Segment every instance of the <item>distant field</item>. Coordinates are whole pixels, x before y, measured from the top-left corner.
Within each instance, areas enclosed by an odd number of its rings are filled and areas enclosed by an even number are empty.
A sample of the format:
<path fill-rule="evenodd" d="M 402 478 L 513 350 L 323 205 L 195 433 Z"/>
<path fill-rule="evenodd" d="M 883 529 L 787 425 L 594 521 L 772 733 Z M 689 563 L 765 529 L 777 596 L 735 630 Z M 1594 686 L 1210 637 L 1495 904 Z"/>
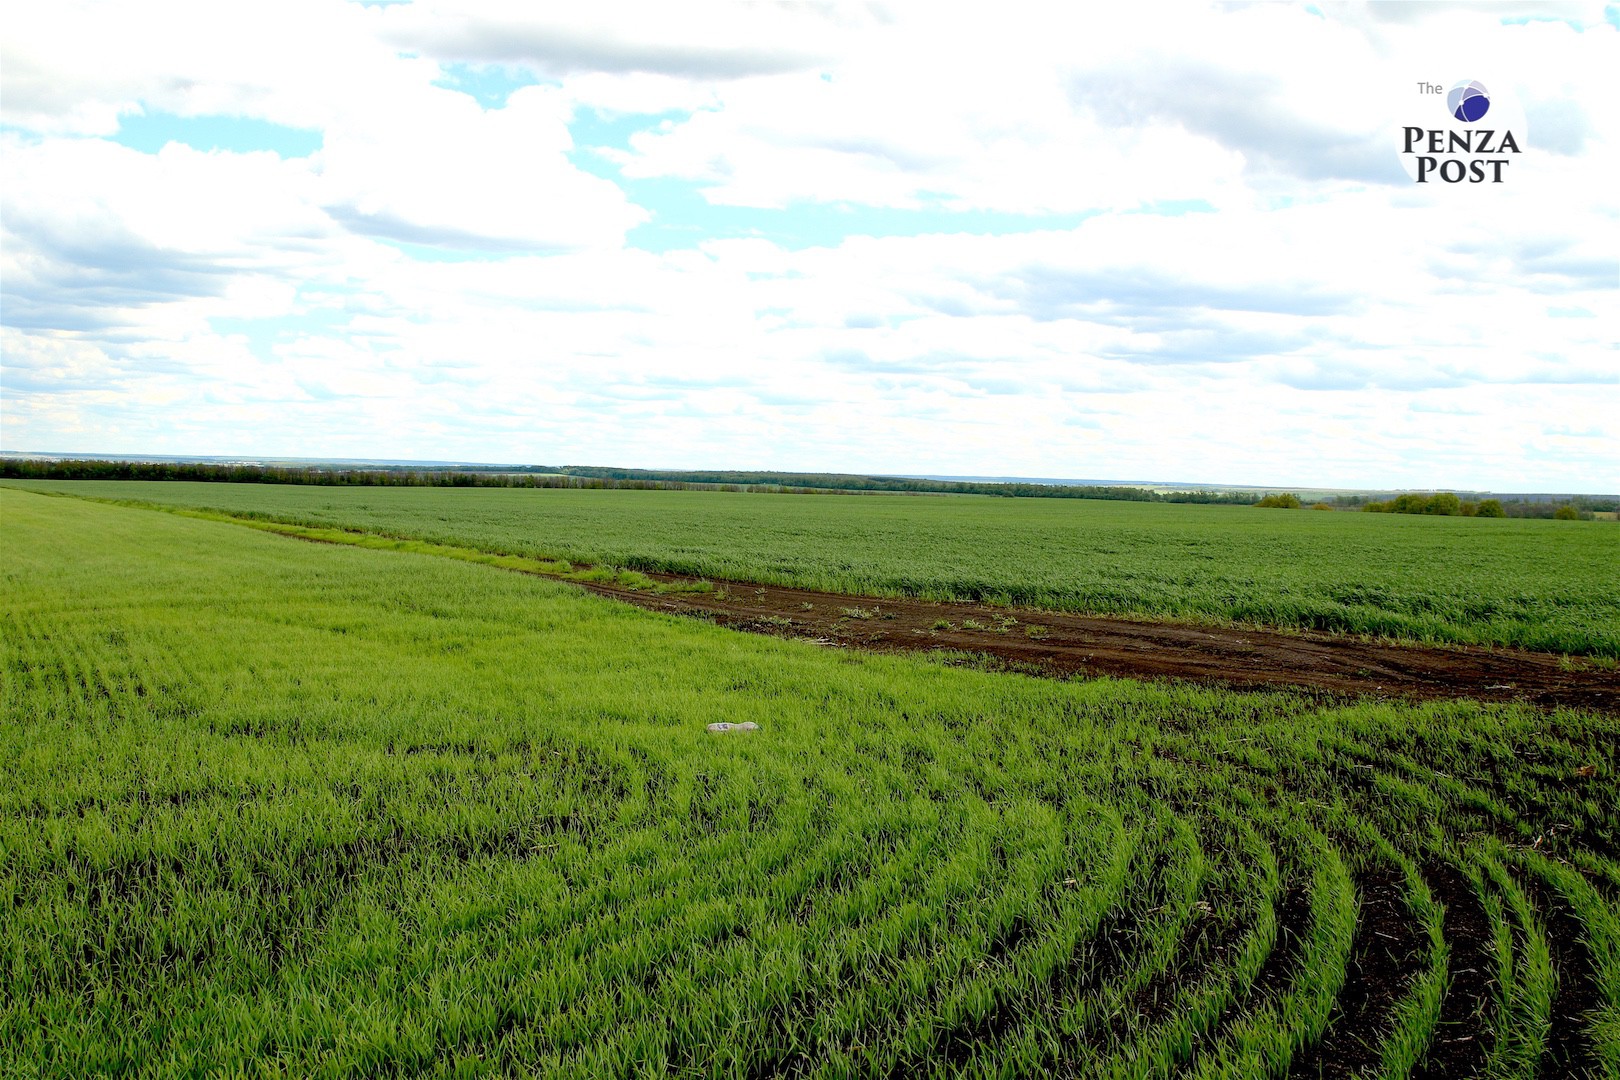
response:
<path fill-rule="evenodd" d="M 985 497 L 776 496 L 699 492 L 350 488 L 88 481 L 20 484 L 28 488 L 264 515 L 296 523 L 346 526 L 512 553 L 870 594 L 980 600 L 1064 610 L 1217 620 L 1384 635 L 1438 642 L 1505 644 L 1546 651 L 1620 658 L 1620 530 L 1606 523 L 1447 518 L 1092 501 L 1026 500 Z"/>
<path fill-rule="evenodd" d="M 1314 1077 L 1324 1075 L 1591 1077 L 1620 1075 L 1620 733 L 1615 717 L 1468 703 L 1327 705 L 1302 695 L 1041 680 L 749 636 L 608 602 L 554 582 L 432 556 L 303 543 L 228 524 L 0 489 L 0 724 L 1 1054 L 7 1075 L 844 1076 Z M 598 527 L 611 507 L 640 506 L 648 523 L 674 503 L 450 501 L 384 503 L 398 517 L 482 504 L 498 515 L 572 506 L 574 530 Z M 907 508 L 741 498 L 708 502 L 712 522 L 730 513 L 880 515 Z M 706 723 L 747 720 L 763 725 L 751 735 L 707 735 Z M 1002 515 L 995 503 L 948 513 Z"/>

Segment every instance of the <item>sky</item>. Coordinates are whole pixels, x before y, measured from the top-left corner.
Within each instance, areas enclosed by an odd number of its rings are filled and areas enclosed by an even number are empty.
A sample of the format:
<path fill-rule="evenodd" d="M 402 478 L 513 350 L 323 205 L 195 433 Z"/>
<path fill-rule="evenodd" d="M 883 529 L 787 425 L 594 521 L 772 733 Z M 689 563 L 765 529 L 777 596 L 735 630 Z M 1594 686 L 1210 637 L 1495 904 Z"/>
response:
<path fill-rule="evenodd" d="M 810 5 L 437 3 L 4 3 L 0 44 L 0 449 L 19 451 L 425 459 L 518 463 L 1087 478 L 1268 485 L 1620 492 L 1620 113 L 1614 98 L 1620 6 L 1572 3 Z M 1500 183 L 1414 182 L 1402 128 L 1492 127 L 1519 134 Z M 1453 124 L 1442 91 L 1473 80 L 1486 87 L 1495 116 Z"/>

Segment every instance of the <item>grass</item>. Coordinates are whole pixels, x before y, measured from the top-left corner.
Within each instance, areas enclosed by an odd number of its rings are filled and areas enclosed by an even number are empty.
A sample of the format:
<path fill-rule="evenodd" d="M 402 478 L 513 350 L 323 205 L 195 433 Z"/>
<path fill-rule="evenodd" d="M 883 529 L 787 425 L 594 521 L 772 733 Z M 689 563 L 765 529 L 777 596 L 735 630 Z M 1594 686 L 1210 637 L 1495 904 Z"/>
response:
<path fill-rule="evenodd" d="M 349 529 L 530 558 L 843 591 L 871 596 L 906 595 L 1066 610 L 1295 627 L 1446 643 L 1506 645 L 1620 660 L 1620 534 L 1605 524 L 1361 514 L 1288 514 L 1233 507 L 978 497 L 831 496 L 807 497 L 685 492 L 280 487 L 271 485 L 91 481 L 7 483 L 37 489 L 223 511 L 320 528 Z"/>
<path fill-rule="evenodd" d="M 1245 694 L 1107 680 L 1060 682 L 744 635 L 611 603 L 556 581 L 412 548 L 307 543 L 214 521 L 1 490 L 4 711 L 0 731 L 0 886 L 6 895 L 0 1049 L 26 1075 L 135 1074 L 701 1076 L 1281 1075 L 1311 1047 L 1347 1045 L 1333 1059 L 1398 1069 L 1450 1052 L 1438 1037 L 1466 1035 L 1499 1074 L 1597 1075 L 1619 1062 L 1620 768 L 1614 717 L 1475 704 L 1327 704 L 1299 694 Z M 1349 1032 L 1343 1014 L 1375 949 L 1399 953 L 1405 973 Z M 1385 888 L 1406 917 L 1392 940 L 1364 914 Z M 707 723 L 749 721 L 763 729 L 742 740 L 708 736 Z M 1458 937 L 1451 910 L 1477 910 L 1482 936 Z M 1486 974 L 1454 970 L 1471 947 L 1491 958 Z M 1450 1008 L 1477 988 L 1483 1008 Z"/>

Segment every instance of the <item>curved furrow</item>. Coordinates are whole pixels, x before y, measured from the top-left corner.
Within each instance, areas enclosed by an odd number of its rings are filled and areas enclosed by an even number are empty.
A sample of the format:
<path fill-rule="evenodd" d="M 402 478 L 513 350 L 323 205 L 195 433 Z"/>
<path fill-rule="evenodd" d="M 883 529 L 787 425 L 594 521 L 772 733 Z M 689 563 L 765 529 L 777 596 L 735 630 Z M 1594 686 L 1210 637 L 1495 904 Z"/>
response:
<path fill-rule="evenodd" d="M 849 909 L 851 921 L 802 938 L 790 934 L 777 944 L 802 954 L 803 977 L 782 984 L 780 993 L 753 1013 L 735 1064 L 747 1075 L 793 1075 L 825 1061 L 864 1062 L 863 1071 L 881 1067 L 873 1056 L 879 1049 L 918 1041 L 965 1003 L 972 1004 L 986 988 L 996 990 L 1016 974 L 1038 969 L 1042 950 L 1051 950 L 1050 937 L 1076 933 L 1072 926 L 1089 907 L 1106 905 L 1136 842 L 1126 830 L 1116 827 L 1102 880 L 1075 891 L 1061 890 L 1084 901 L 1047 913 L 1003 907 L 999 912 L 973 903 L 951 905 L 949 896 L 962 890 L 961 875 L 901 874 L 915 882 L 905 901 L 881 910 Z M 1063 864 L 1066 853 L 1061 844 L 1016 860 L 997 881 L 999 895 L 1051 894 L 1052 890 L 1028 887 Z M 671 1011 L 701 1010 L 707 1000 L 746 1000 L 747 986 L 730 987 L 723 982 L 704 986 L 689 1000 L 662 999 L 649 1013 L 655 1026 Z M 672 1068 L 702 1067 L 706 1052 L 700 1044 L 671 1043 L 664 1048 Z M 933 913 L 942 906 L 960 916 L 947 926 L 937 925 Z"/>
<path fill-rule="evenodd" d="M 801 939 L 817 941 L 819 952 L 803 963 L 822 972 L 822 981 L 874 975 L 861 955 L 839 956 L 839 948 L 872 944 L 874 936 L 888 933 L 886 920 L 916 923 L 911 913 L 927 907 L 917 902 L 920 889 L 929 889 L 928 903 L 950 904 L 953 892 L 973 894 L 987 871 L 984 844 L 975 849 L 959 822 L 942 835 L 939 821 L 896 821 L 851 842 L 849 838 L 827 846 L 821 859 L 785 868 L 780 878 L 738 883 L 728 892 L 732 899 L 717 915 L 717 923 L 697 936 L 711 943 L 722 937 L 724 947 L 687 949 L 674 965 L 685 975 L 702 976 L 702 971 L 724 961 L 723 952 L 737 942 L 769 942 L 778 937 L 797 950 Z M 799 896 L 820 900 L 813 914 L 798 904 Z M 692 928 L 675 932 L 671 940 L 691 941 Z M 1021 845 L 1010 835 L 995 843 L 1005 849 Z M 922 802 L 919 813 L 937 815 L 940 807 Z M 989 820 L 1005 824 L 1009 819 L 998 815 Z M 658 998 L 665 988 L 649 987 Z M 980 858 L 963 858 L 977 850 Z"/>
<path fill-rule="evenodd" d="M 1197 940 L 1192 925 L 1213 917 L 1213 906 L 1198 899 L 1209 883 L 1206 856 L 1195 830 L 1182 817 L 1170 818 L 1167 843 L 1156 846 L 1152 860 L 1140 880 L 1145 890 L 1140 898 L 1109 911 L 1091 938 L 1078 942 L 1067 963 L 1055 974 L 1041 1026 L 1050 1034 L 1030 1061 L 1042 1063 L 1058 1073 L 1074 1073 L 1080 1062 L 1108 1044 L 1111 1029 L 1119 1019 L 1153 997 L 1148 988 L 1157 981 L 1168 985 L 1168 972 L 1186 946 Z"/>
<path fill-rule="evenodd" d="M 1196 1052 L 1180 1072 L 1195 1078 L 1263 1074 L 1287 1068 L 1297 1047 L 1316 1038 L 1327 1023 L 1345 973 L 1355 926 L 1354 888 L 1350 871 L 1332 841 L 1308 824 L 1249 807 L 1249 812 L 1275 829 L 1287 858 L 1283 871 L 1298 884 L 1285 895 L 1283 929 L 1287 931 L 1242 998 L 1234 1002 L 1203 1037 Z M 1234 787 L 1233 795 L 1243 802 L 1248 792 Z"/>
<path fill-rule="evenodd" d="M 880 979 L 860 982 L 816 1019 L 810 1042 L 826 1052 L 828 1061 L 844 1061 L 853 1069 L 860 1060 L 884 1072 L 898 1059 L 930 1060 L 936 1047 L 944 1058 L 955 1052 L 951 1033 L 975 1026 L 991 1036 L 998 1000 L 1021 995 L 1021 982 L 1055 961 L 1053 941 L 1079 932 L 1076 926 L 1094 921 L 1126 884 L 1125 870 L 1137 844 L 1135 834 L 1116 824 L 1113 843 L 1095 855 L 1091 880 L 1075 881 L 1076 863 L 1067 836 L 1043 851 L 1035 849 L 996 860 L 995 890 L 980 900 L 952 907 L 946 947 L 934 961 L 935 976 L 919 958 L 898 957 L 892 969 L 895 980 L 908 989 L 901 1002 L 885 1002 L 889 993 Z M 884 951 L 874 951 L 873 962 L 880 972 L 885 966 Z"/>
<path fill-rule="evenodd" d="M 1620 913 L 1578 872 L 1535 851 L 1519 850 L 1505 853 L 1508 860 L 1523 871 L 1532 900 L 1547 928 L 1557 982 L 1551 1006 L 1551 1027 L 1540 1074 L 1544 1077 L 1620 1075 Z"/>
<path fill-rule="evenodd" d="M 1485 1068 L 1499 1075 L 1582 1076 L 1599 1074 L 1596 1046 L 1606 1030 L 1602 1018 L 1592 1019 L 1601 997 L 1583 935 L 1602 916 L 1588 907 L 1580 916 L 1551 888 L 1519 882 L 1501 866 L 1507 853 L 1525 850 L 1546 865 L 1560 865 L 1568 893 L 1583 892 L 1590 902 L 1603 903 L 1593 879 L 1601 881 L 1610 860 L 1582 845 L 1595 840 L 1600 852 L 1607 842 L 1579 822 L 1601 820 L 1589 801 L 1578 812 L 1568 800 L 1560 804 L 1544 785 L 1528 808 L 1535 813 L 1529 818 L 1499 800 L 1517 794 L 1506 785 L 1489 795 L 1445 775 L 1433 778 L 1434 789 L 1447 796 L 1454 832 L 1485 824 L 1484 850 L 1492 854 L 1480 862 L 1500 910 L 1495 937 L 1499 991 L 1493 1008 L 1482 1003 L 1488 981 L 1473 974 L 1484 969 L 1476 902 L 1447 881 L 1454 915 L 1448 919 L 1447 936 L 1458 949 L 1458 977 L 1452 980 L 1435 1040 L 1414 1074 L 1420 1076 L 1467 1075 Z M 1424 767 L 1398 755 L 1361 752 L 1375 779 L 1371 782 L 1386 794 L 1400 787 L 1377 779 L 1393 768 L 1412 778 L 1422 778 Z M 1539 849 L 1544 845 L 1577 858 L 1585 873 L 1548 861 Z M 1481 1032 L 1476 1022 L 1489 1013 L 1497 1018 L 1498 1031 Z M 1575 749 L 1564 748 L 1565 759 L 1582 760 Z M 1556 757 L 1557 747 L 1543 751 Z"/>
<path fill-rule="evenodd" d="M 531 974 L 521 991 L 481 1022 L 470 1020 L 447 1040 L 453 1050 L 496 1042 L 520 1029 L 538 1035 L 551 1026 L 566 1033 L 590 1033 L 593 1023 L 578 1008 L 582 989 L 609 980 L 632 986 L 686 954 L 690 940 L 721 941 L 736 931 L 735 898 L 717 900 L 718 880 L 690 872 L 705 859 L 756 870 L 752 877 L 761 894 L 779 893 L 779 879 L 813 865 L 839 863 L 858 842 L 841 847 L 798 827 L 788 814 L 778 843 L 761 843 L 758 837 L 723 835 L 708 837 L 685 859 L 665 859 L 639 882 L 626 868 L 636 862 L 632 843 L 619 843 L 588 854 L 607 860 L 601 873 L 585 873 L 575 866 L 574 875 L 592 883 L 576 894 L 563 890 L 551 897 L 556 905 L 538 904 L 527 882 L 523 882 L 525 908 L 512 924 L 526 946 L 520 953 L 484 956 L 484 963 L 524 962 Z M 474 956 L 486 952 L 482 933 L 474 926 L 443 940 Z M 821 841 L 808 856 L 803 851 L 810 840 Z M 617 864 L 616 874 L 604 872 Z"/>
<path fill-rule="evenodd" d="M 1397 978 L 1407 974 L 1389 951 L 1379 946 L 1374 935 L 1381 934 L 1400 916 L 1400 897 L 1389 870 L 1380 868 L 1349 879 L 1357 910 L 1353 933 L 1342 969 L 1329 973 L 1317 971 L 1332 987 L 1333 1000 L 1318 1029 L 1307 1032 L 1302 1044 L 1305 1049 L 1285 1062 L 1289 1077 L 1354 1076 L 1361 1064 L 1372 1058 L 1378 1028 L 1370 1022 L 1372 974 Z"/>
<path fill-rule="evenodd" d="M 970 1012 L 950 1027 L 938 1027 L 926 1052 L 892 1060 L 884 1073 L 889 1076 L 954 1075 L 958 1069 L 971 1073 L 994 1070 L 996 1061 L 1018 1060 L 1031 1067 L 1049 1058 L 1066 1034 L 1079 1027 L 1101 1023 L 1120 998 L 1120 987 L 1142 982 L 1159 966 L 1141 938 L 1173 930 L 1172 943 L 1188 913 L 1200 875 L 1180 869 L 1198 866 L 1196 840 L 1180 821 L 1161 817 L 1143 826 L 1141 839 L 1113 890 L 1097 891 L 1069 909 L 1072 914 L 1055 933 L 1049 935 L 1016 975 L 994 987 L 994 1002 L 985 1013 Z M 1162 842 L 1173 833 L 1178 843 L 1168 851 Z M 1078 885 L 1070 878 L 1059 887 L 1070 891 Z M 1169 954 L 1159 950 L 1164 963 Z"/>
<path fill-rule="evenodd" d="M 1596 890 L 1611 905 L 1620 907 L 1620 860 L 1611 859 L 1581 848 L 1577 848 L 1567 853 L 1565 858 L 1583 877 L 1589 886 Z"/>
<path fill-rule="evenodd" d="M 1438 857 L 1421 868 L 1424 877 L 1441 908 L 1447 952 L 1447 971 L 1435 1033 L 1411 1074 L 1413 1080 L 1445 1080 L 1452 1077 L 1470 1077 L 1483 1074 L 1493 1044 L 1499 1001 L 1497 980 L 1501 965 L 1496 930 L 1498 913 L 1485 903 L 1477 875 L 1447 859 Z"/>
<path fill-rule="evenodd" d="M 1050 880 L 1042 890 L 1052 913 L 1038 925 L 1017 918 L 1018 940 L 1008 943 L 1004 924 L 988 951 L 968 955 L 952 983 L 918 988 L 918 998 L 925 1003 L 895 1032 L 888 1052 L 880 1054 L 877 1074 L 891 1077 L 950 1075 L 988 1057 L 1001 1060 L 1025 1039 L 1052 985 L 1080 944 L 1094 936 L 1109 910 L 1128 902 L 1136 877 L 1130 872 L 1143 853 L 1141 832 L 1133 832 L 1128 845 L 1116 846 L 1096 882 L 1083 882 L 1071 876 Z M 859 1033 L 858 1038 L 871 1045 L 883 1041 L 884 1025 Z"/>
<path fill-rule="evenodd" d="M 790 864 L 792 845 L 786 845 L 775 872 L 762 874 L 746 886 L 720 890 L 706 875 L 693 873 L 700 860 L 681 865 L 681 880 L 657 897 L 647 897 L 605 915 L 562 937 L 541 936 L 530 960 L 545 982 L 560 984 L 533 997 L 555 1003 L 555 1009 L 532 1008 L 522 1024 L 531 1042 L 563 1051 L 593 1047 L 630 1014 L 660 1015 L 661 1004 L 677 987 L 697 984 L 704 968 L 727 963 L 731 951 L 768 947 L 779 938 L 792 945 L 808 935 L 795 916 L 796 899 L 830 883 L 834 895 L 856 889 L 870 880 L 849 872 L 864 856 L 873 867 L 883 847 L 857 836 L 828 839 L 810 858 Z M 938 838 L 924 830 L 908 830 L 903 848 L 894 852 L 896 873 L 906 872 Z M 584 992 L 596 985 L 619 985 L 621 994 L 605 1003 Z M 682 978 L 672 983 L 663 976 L 677 973 Z M 848 927 L 838 929 L 847 938 Z"/>
<path fill-rule="evenodd" d="M 1533 1065 L 1544 1075 L 1585 1075 L 1598 1067 L 1589 1047 L 1600 1036 L 1567 1017 L 1589 1013 L 1599 994 L 1583 963 L 1578 929 L 1592 922 L 1541 894 L 1532 895 L 1529 908 L 1547 914 L 1547 927 L 1527 915 L 1519 887 L 1491 876 L 1513 930 L 1506 935 L 1515 954 L 1513 979 L 1497 1009 L 1510 1012 L 1503 1044 L 1473 1023 L 1492 1009 L 1482 1009 L 1481 991 L 1467 979 L 1481 968 L 1476 915 L 1469 914 L 1470 901 L 1454 895 L 1445 935 L 1453 941 L 1459 975 L 1445 996 L 1446 1014 L 1419 1069 L 1419 1075 L 1457 1075 L 1480 1063 L 1489 1045 L 1491 1066 L 1513 1075 Z M 1612 862 L 1604 855 L 1605 839 L 1591 830 L 1606 814 L 1579 797 L 1579 776 L 1570 781 L 1570 795 L 1560 795 L 1556 776 L 1573 776 L 1574 765 L 1552 766 L 1531 801 L 1520 801 L 1527 789 L 1500 783 L 1461 766 L 1475 784 L 1383 746 L 1374 750 L 1342 738 L 1333 741 L 1333 751 L 1349 761 L 1349 769 L 1337 766 L 1347 788 L 1361 794 L 1362 813 L 1376 813 L 1395 800 L 1453 831 L 1483 830 L 1497 848 L 1527 844 L 1567 853 L 1580 868 L 1576 876 L 1598 900 L 1600 888 L 1612 886 Z M 1587 762 L 1592 753 L 1578 745 L 1544 742 L 1536 751 L 1551 761 Z M 1448 846 L 1434 834 L 1416 845 L 1432 859 Z M 1547 969 L 1558 973 L 1558 998 L 1547 1003 Z M 1536 1015 L 1544 1009 L 1559 1020 L 1538 1034 Z"/>
<path fill-rule="evenodd" d="M 1355 875 L 1357 918 L 1344 978 L 1326 1028 L 1290 1064 L 1288 1075 L 1294 1080 L 1369 1075 L 1376 1066 L 1383 1075 L 1405 1075 L 1430 1041 L 1439 1012 L 1440 993 L 1445 974 L 1445 955 L 1439 908 L 1410 862 L 1385 845 L 1380 859 Z"/>
<path fill-rule="evenodd" d="M 1211 916 L 1191 926 L 1192 940 L 1160 979 L 1151 980 L 1128 1008 L 1117 1015 L 1109 1032 L 1108 1052 L 1081 1060 L 1076 1075 L 1114 1078 L 1165 1077 L 1189 1057 L 1235 1003 L 1245 999 L 1281 944 L 1285 949 L 1292 935 L 1284 933 L 1284 890 L 1283 872 L 1267 838 L 1249 821 L 1219 805 L 1211 805 L 1206 826 L 1216 824 L 1232 833 L 1233 850 L 1211 864 Z M 1222 850 L 1206 841 L 1205 850 Z"/>
<path fill-rule="evenodd" d="M 1330 1027 L 1317 1043 L 1310 1040 L 1290 1067 L 1290 1075 L 1302 1077 L 1368 1074 L 1403 1075 L 1429 1052 L 1430 1044 L 1445 1030 L 1441 1016 L 1448 961 L 1446 922 L 1440 905 L 1411 857 L 1388 841 L 1364 814 L 1368 800 L 1356 799 L 1350 806 L 1324 792 L 1308 801 L 1311 816 L 1362 869 L 1356 876 L 1360 910 L 1346 976 Z M 1247 789 L 1259 804 L 1286 802 L 1288 789 L 1278 789 L 1275 777 L 1247 765 L 1227 762 L 1226 781 L 1234 790 Z M 1449 1037 L 1462 1046 L 1478 1046 L 1478 1026 L 1461 1024 L 1473 1010 L 1462 1009 L 1462 997 L 1454 998 Z M 1401 786 L 1384 786 L 1375 767 L 1356 771 L 1358 785 L 1369 791 L 1402 792 Z M 1421 835 L 1413 838 L 1420 850 L 1426 842 Z"/>
<path fill-rule="evenodd" d="M 1488 844 L 1473 851 L 1473 861 L 1479 866 L 1487 911 L 1495 909 L 1499 983 L 1497 1022 L 1487 1068 L 1491 1076 L 1531 1079 L 1538 1075 L 1551 1027 L 1551 1013 L 1556 977 L 1546 933 L 1528 896 L 1499 857 L 1500 845 Z"/>
<path fill-rule="evenodd" d="M 611 920 L 622 931 L 601 947 L 528 938 L 538 945 L 519 960 L 531 973 L 519 994 L 478 1030 L 463 1031 L 454 1042 L 458 1051 L 480 1053 L 499 1046 L 515 1062 L 552 1054 L 559 1063 L 602 1050 L 626 1012 L 658 1015 L 654 1002 L 669 994 L 665 975 L 685 977 L 695 958 L 721 962 L 743 950 L 769 948 L 776 939 L 799 937 L 789 914 L 757 930 L 746 921 L 749 909 L 740 898 L 720 896 L 706 901 L 671 890 L 662 908 L 671 918 L 641 907 L 636 915 Z M 756 896 L 761 907 L 780 894 L 778 882 L 762 879 Z M 585 991 L 600 984 L 619 987 L 614 999 L 604 1003 Z M 820 862 L 835 865 L 847 852 L 833 845 L 820 848 Z M 587 935 L 602 928 L 587 926 L 581 933 Z M 694 942 L 705 943 L 694 951 Z"/>
<path fill-rule="evenodd" d="M 1379 1023 L 1389 1031 L 1379 1047 L 1379 1063 L 1384 1076 L 1407 1076 L 1434 1042 L 1440 1019 L 1450 957 L 1444 930 L 1443 910 L 1414 860 L 1381 838 L 1378 845 L 1381 857 L 1398 867 L 1405 880 L 1403 897 L 1409 922 L 1404 926 L 1411 934 L 1414 958 L 1422 960 L 1407 974 L 1405 995 L 1387 1007 L 1386 1020 Z M 1365 977 L 1368 969 L 1360 968 L 1357 975 Z M 1376 990 L 1376 974 L 1371 982 Z"/>
<path fill-rule="evenodd" d="M 1535 787 L 1509 783 L 1490 775 L 1457 776 L 1398 752 L 1337 740 L 1334 747 L 1353 760 L 1353 767 L 1368 773 L 1381 796 L 1403 800 L 1443 821 L 1451 832 L 1485 831 L 1508 845 L 1527 844 L 1566 851 L 1589 850 L 1597 854 L 1613 848 L 1612 839 L 1602 832 L 1604 811 L 1575 786 L 1583 783 L 1573 773 L 1577 766 L 1567 765 L 1562 776 L 1545 775 Z M 1537 752 L 1569 761 L 1585 760 L 1578 747 L 1548 742 Z"/>

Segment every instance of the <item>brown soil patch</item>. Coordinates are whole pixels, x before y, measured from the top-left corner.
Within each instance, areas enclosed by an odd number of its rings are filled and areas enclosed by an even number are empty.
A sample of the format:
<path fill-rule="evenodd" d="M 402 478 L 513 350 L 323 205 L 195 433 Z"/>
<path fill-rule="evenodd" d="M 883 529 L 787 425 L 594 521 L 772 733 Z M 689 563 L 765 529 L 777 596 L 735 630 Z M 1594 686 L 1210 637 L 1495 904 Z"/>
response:
<path fill-rule="evenodd" d="M 584 588 L 648 609 L 702 617 L 731 628 L 872 651 L 957 651 L 990 657 L 1014 669 L 1055 676 L 1076 675 L 1182 679 L 1240 688 L 1295 687 L 1346 695 L 1427 699 L 1468 698 L 1620 713 L 1620 671 L 1568 670 L 1558 656 L 1501 648 L 1394 645 L 1316 632 L 1263 630 L 1126 619 L 901 598 L 873 598 L 770 585 L 715 580 L 715 592 L 657 594 L 590 582 Z M 673 575 L 652 573 L 646 576 L 666 584 L 690 580 Z"/>

